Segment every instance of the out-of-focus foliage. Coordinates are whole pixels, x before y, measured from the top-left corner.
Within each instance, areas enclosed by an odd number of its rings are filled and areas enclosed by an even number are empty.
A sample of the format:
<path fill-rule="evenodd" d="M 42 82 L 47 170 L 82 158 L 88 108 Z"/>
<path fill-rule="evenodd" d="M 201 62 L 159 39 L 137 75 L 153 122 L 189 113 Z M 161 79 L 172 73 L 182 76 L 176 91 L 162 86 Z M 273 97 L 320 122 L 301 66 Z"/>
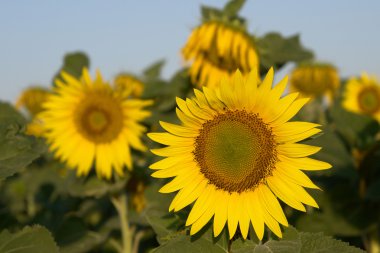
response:
<path fill-rule="evenodd" d="M 279 69 L 284 66 L 288 62 L 300 62 L 312 59 L 313 55 L 312 51 L 304 48 L 300 41 L 299 35 L 296 35 L 285 38 L 281 35 L 277 33 L 269 33 L 260 38 L 257 39 L 257 45 L 260 56 L 261 64 L 261 75 L 267 72 L 269 68 L 273 66 Z"/>
<path fill-rule="evenodd" d="M 12 175 L 22 170 L 41 154 L 45 150 L 42 142 L 31 136 L 27 136 L 25 133 L 25 120 L 21 114 L 16 111 L 11 105 L 4 103 L 0 103 L 0 180 Z"/>
<path fill-rule="evenodd" d="M 43 252 L 58 253 L 59 251 L 57 246 L 55 243 L 53 238 L 48 230 L 40 226 L 34 226 L 32 227 L 25 227 L 22 231 L 15 233 L 10 233 L 9 231 L 5 230 L 0 233 L 0 252 L 9 253 L 7 252 L 20 253 L 28 253 Z"/>
<path fill-rule="evenodd" d="M 77 78 L 80 78 L 83 70 L 83 68 L 89 68 L 90 66 L 90 61 L 88 57 L 85 53 L 81 52 L 72 52 L 74 53 L 69 53 L 65 55 L 62 66 L 57 72 L 55 76 L 52 81 L 52 84 L 55 85 L 55 79 L 58 79 L 57 78 L 62 80 L 60 75 L 62 71 L 66 72 L 71 75 Z"/>

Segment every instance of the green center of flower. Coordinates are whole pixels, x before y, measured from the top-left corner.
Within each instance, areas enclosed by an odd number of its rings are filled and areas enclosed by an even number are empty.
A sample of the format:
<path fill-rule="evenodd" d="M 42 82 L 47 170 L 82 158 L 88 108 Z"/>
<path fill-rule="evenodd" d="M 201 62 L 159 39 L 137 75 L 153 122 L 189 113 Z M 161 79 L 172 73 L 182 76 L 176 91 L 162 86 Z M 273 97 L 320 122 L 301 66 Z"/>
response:
<path fill-rule="evenodd" d="M 255 114 L 244 111 L 227 111 L 226 113 L 218 115 L 214 119 L 204 123 L 199 135 L 196 139 L 195 152 L 194 150 L 195 159 L 200 167 L 202 172 L 208 180 L 218 188 L 231 192 L 241 192 L 255 187 L 270 175 L 276 161 L 276 145 L 273 134 L 266 124 Z"/>
<path fill-rule="evenodd" d="M 371 87 L 370 87 L 363 89 L 359 94 L 358 98 L 358 102 L 360 109 L 364 111 L 366 113 L 371 114 L 379 110 L 380 108 L 380 99 L 379 95 L 380 95 L 376 89 Z"/>
<path fill-rule="evenodd" d="M 106 112 L 99 110 L 94 109 L 92 112 L 90 112 L 87 118 L 88 122 L 88 124 L 90 127 L 92 129 L 96 131 L 103 131 L 107 126 L 109 122 L 108 116 Z"/>
<path fill-rule="evenodd" d="M 74 122 L 78 130 L 85 138 L 94 143 L 108 143 L 115 139 L 120 133 L 123 127 L 123 116 L 121 108 L 120 101 L 107 94 L 90 93 L 80 102 L 74 113 Z"/>

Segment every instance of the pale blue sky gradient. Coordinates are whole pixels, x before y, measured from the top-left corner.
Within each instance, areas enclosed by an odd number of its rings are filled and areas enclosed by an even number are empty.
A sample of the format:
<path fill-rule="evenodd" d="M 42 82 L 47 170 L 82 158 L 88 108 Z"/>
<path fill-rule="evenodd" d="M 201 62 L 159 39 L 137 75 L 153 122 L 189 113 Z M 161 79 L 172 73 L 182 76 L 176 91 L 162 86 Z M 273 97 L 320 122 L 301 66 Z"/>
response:
<path fill-rule="evenodd" d="M 139 1 L 123 0 L 9 0 L 0 2 L 0 100 L 14 101 L 20 91 L 27 86 L 34 84 L 49 85 L 52 77 L 61 65 L 62 58 L 65 53 L 80 50 L 84 51 L 91 57 L 91 70 L 99 68 L 109 80 L 120 71 L 129 71 L 137 73 L 156 60 L 166 59 L 167 63 L 164 69 L 164 77 L 169 78 L 181 65 L 179 51 L 185 42 L 191 28 L 198 24 L 200 19 L 199 5 L 203 4 L 221 7 L 226 1 L 208 0 L 177 1 L 169 0 L 143 0 Z M 300 33 L 303 44 L 307 47 L 313 49 L 318 59 L 334 63 L 340 70 L 342 76 L 355 75 L 365 71 L 380 76 L 380 0 L 357 0 L 335 1 L 328 0 L 312 1 L 289 0 L 283 1 L 278 0 L 254 1 L 248 0 L 241 13 L 249 21 L 249 31 L 260 36 L 270 31 L 277 31 L 287 36 Z M 279 75 L 284 75 L 292 67 L 288 67 Z"/>

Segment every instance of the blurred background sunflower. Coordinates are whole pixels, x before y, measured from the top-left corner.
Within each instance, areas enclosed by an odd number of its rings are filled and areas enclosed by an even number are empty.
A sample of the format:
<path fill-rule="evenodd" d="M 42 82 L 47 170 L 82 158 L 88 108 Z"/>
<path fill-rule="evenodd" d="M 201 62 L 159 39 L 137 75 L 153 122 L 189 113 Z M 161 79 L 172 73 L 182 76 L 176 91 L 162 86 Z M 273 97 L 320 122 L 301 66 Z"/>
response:
<path fill-rule="evenodd" d="M 131 170 L 133 164 L 130 147 L 143 151 L 147 149 L 140 139 L 146 128 L 138 123 L 150 115 L 150 112 L 142 109 L 153 101 L 145 100 L 131 99 L 127 97 L 129 93 L 122 92 L 118 93 L 106 82 L 102 78 L 99 71 L 93 81 L 85 68 L 82 77 L 78 79 L 64 72 L 62 73 L 63 81 L 56 79 L 56 86 L 43 105 L 44 110 L 39 116 L 46 130 L 45 137 L 50 145 L 50 149 L 55 152 L 56 157 L 67 163 L 71 168 L 77 168 L 77 175 L 87 175 L 95 162 L 94 166 L 98 176 L 110 179 L 114 169 L 120 177 L 124 175 L 124 166 Z"/>

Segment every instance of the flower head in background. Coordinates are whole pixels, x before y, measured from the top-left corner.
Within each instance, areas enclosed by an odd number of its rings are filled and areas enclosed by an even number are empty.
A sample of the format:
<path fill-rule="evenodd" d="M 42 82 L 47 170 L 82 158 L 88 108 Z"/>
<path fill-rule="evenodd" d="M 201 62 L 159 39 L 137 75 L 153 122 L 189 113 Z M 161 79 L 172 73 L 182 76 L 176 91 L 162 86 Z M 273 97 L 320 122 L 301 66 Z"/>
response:
<path fill-rule="evenodd" d="M 114 82 L 115 90 L 118 92 L 123 92 L 127 96 L 137 97 L 141 97 L 142 94 L 144 90 L 144 84 L 139 80 L 135 77 L 129 74 L 120 74 L 118 75 L 117 75 Z"/>
<path fill-rule="evenodd" d="M 346 85 L 344 94 L 343 105 L 347 110 L 355 113 L 367 115 L 372 117 L 379 121 L 380 121 L 380 84 L 375 77 L 371 77 L 364 73 L 360 78 L 351 78 Z"/>
<path fill-rule="evenodd" d="M 44 135 L 50 145 L 50 149 L 55 152 L 55 156 L 65 162 L 71 167 L 77 169 L 78 176 L 88 174 L 93 164 L 99 177 L 110 178 L 114 169 L 118 175 L 123 175 L 124 166 L 131 170 L 132 166 L 131 147 L 141 151 L 147 150 L 140 138 L 146 129 L 138 122 L 149 116 L 150 112 L 143 109 L 146 105 L 150 105 L 152 101 L 145 101 L 137 99 L 129 99 L 122 94 L 117 92 L 106 82 L 102 78 L 99 71 L 93 81 L 85 68 L 80 81 L 66 73 L 62 73 L 63 81 L 57 79 L 55 88 L 44 104 L 44 110 L 39 116 L 43 120 L 46 131 Z"/>
<path fill-rule="evenodd" d="M 331 99 L 338 89 L 340 85 L 340 79 L 336 68 L 331 65 L 327 64 L 313 63 L 309 63 L 305 64 L 302 64 L 298 66 L 292 71 L 290 79 L 290 88 L 292 92 L 299 92 L 302 96 L 314 98 L 323 96 L 328 95 Z"/>
<path fill-rule="evenodd" d="M 195 28 L 192 32 L 186 44 L 182 50 L 183 58 L 190 63 L 189 74 L 193 83 L 199 87 L 204 86 L 210 87 L 215 87 L 219 85 L 222 78 L 229 78 L 238 68 L 243 75 L 247 75 L 251 70 L 257 70 L 259 65 L 259 58 L 252 38 L 247 34 L 243 28 L 232 26 L 219 21 L 208 21 Z"/>
<path fill-rule="evenodd" d="M 32 135 L 36 137 L 42 137 L 44 133 L 43 122 L 37 117 L 38 113 L 43 112 L 43 106 L 42 108 L 43 103 L 47 100 L 48 96 L 51 92 L 49 90 L 42 87 L 33 86 L 28 88 L 23 91 L 17 100 L 15 105 L 17 109 L 26 111 L 30 117 L 31 121 L 27 124 L 25 134 Z"/>
<path fill-rule="evenodd" d="M 16 108 L 22 110 L 20 109 L 24 109 L 33 117 L 42 111 L 42 105 L 46 100 L 50 92 L 46 89 L 41 87 L 29 87 L 23 91 L 19 97 L 16 102 Z"/>
<path fill-rule="evenodd" d="M 259 87 L 257 70 L 252 71 L 245 79 L 239 71 L 229 80 L 222 80 L 219 90 L 203 87 L 203 91 L 195 90 L 195 97 L 191 99 L 177 99 L 177 115 L 183 124 L 179 125 L 161 122 L 161 126 L 168 132 L 147 134 L 151 139 L 168 147 L 151 150 L 155 154 L 165 158 L 149 166 L 155 171 L 152 176 L 158 178 L 174 178 L 159 191 L 165 193 L 178 192 L 169 207 L 169 211 L 178 211 L 195 202 L 187 219 L 186 225 L 191 226 L 190 235 L 195 234 L 213 218 L 213 229 L 215 237 L 219 235 L 227 223 L 230 239 L 234 236 L 239 226 L 243 239 L 247 237 L 251 222 L 259 239 L 263 238 L 265 223 L 278 237 L 282 236 L 279 224 L 289 225 L 277 198 L 296 209 L 305 211 L 304 204 L 317 207 L 317 204 L 304 188 L 318 188 L 301 170 L 321 170 L 331 168 L 330 164 L 307 157 L 321 150 L 319 147 L 296 143 L 321 132 L 317 124 L 305 122 L 287 122 L 308 102 L 306 98 L 297 99 L 298 94 L 294 93 L 281 97 L 287 83 L 287 78 L 283 79 L 272 89 L 273 69 L 271 69 Z"/>

